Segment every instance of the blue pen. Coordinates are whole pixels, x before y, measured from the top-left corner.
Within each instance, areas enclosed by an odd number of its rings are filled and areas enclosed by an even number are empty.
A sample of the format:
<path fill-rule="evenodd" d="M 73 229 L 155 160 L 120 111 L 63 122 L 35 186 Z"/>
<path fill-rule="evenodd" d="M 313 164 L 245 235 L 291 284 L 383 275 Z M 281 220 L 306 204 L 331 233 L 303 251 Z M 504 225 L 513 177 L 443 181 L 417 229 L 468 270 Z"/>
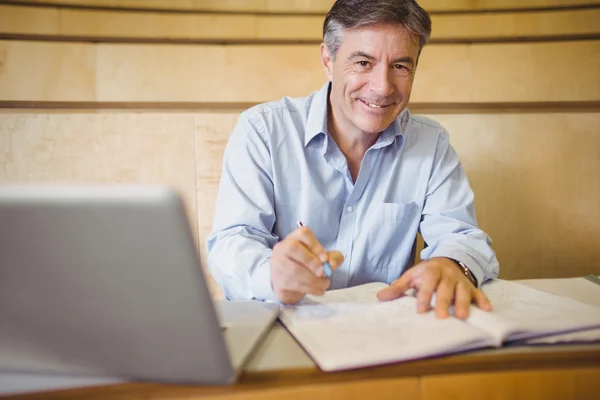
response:
<path fill-rule="evenodd" d="M 333 273 L 333 271 L 329 263 L 328 262 L 324 262 L 323 264 L 323 268 L 325 275 L 329 278 L 331 278 Z M 297 222 L 298 227 L 302 227 L 304 226 L 302 222 L 300 221 Z"/>

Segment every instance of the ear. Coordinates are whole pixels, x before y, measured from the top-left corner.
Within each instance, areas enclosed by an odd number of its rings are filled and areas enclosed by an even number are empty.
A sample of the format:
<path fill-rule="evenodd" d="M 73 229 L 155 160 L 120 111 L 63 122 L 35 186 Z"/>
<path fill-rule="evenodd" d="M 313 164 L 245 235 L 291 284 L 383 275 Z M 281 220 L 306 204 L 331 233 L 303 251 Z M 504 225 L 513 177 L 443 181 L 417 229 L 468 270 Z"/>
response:
<path fill-rule="evenodd" d="M 328 49 L 325 43 L 321 43 L 320 49 L 321 59 L 321 63 L 324 70 L 325 74 L 329 81 L 332 81 L 333 75 L 333 66 L 334 62 Z"/>

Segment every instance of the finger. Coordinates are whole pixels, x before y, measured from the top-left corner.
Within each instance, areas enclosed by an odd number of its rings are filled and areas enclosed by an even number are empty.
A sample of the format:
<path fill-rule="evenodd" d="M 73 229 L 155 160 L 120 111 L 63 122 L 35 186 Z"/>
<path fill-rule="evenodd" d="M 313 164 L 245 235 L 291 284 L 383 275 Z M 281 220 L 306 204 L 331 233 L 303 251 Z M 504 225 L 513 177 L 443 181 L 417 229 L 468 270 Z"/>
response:
<path fill-rule="evenodd" d="M 468 317 L 470 305 L 472 298 L 472 286 L 469 282 L 470 288 L 463 283 L 459 283 L 456 288 L 455 303 L 454 309 L 456 318 L 465 319 Z"/>
<path fill-rule="evenodd" d="M 437 287 L 436 294 L 435 308 L 436 316 L 440 318 L 447 318 L 454 294 L 456 286 L 456 284 L 454 281 L 450 281 L 446 279 L 442 279 Z"/>
<path fill-rule="evenodd" d="M 286 238 L 287 247 L 285 251 L 285 257 L 295 263 L 303 266 L 307 269 L 311 271 L 314 276 L 319 277 L 323 277 L 324 275 L 322 264 L 318 258 L 306 247 L 304 243 L 298 240 Z"/>
<path fill-rule="evenodd" d="M 275 293 L 280 302 L 284 304 L 292 305 L 297 303 L 304 298 L 304 294 L 302 293 L 292 291 L 282 290 L 275 290 Z"/>
<path fill-rule="evenodd" d="M 436 289 L 438 285 L 440 278 L 439 274 L 427 273 L 424 278 L 419 288 L 417 298 L 417 310 L 419 313 L 423 313 L 429 310 L 432 296 Z"/>
<path fill-rule="evenodd" d="M 474 300 L 475 302 L 478 307 L 486 311 L 492 311 L 492 307 L 491 303 L 487 297 L 484 292 L 478 289 L 474 289 L 475 291 L 474 296 L 473 294 Z"/>
<path fill-rule="evenodd" d="M 317 277 L 302 265 L 290 261 L 284 270 L 285 277 L 283 280 L 282 289 L 307 294 L 323 295 L 331 282 L 326 278 L 321 278 Z"/>
<path fill-rule="evenodd" d="M 328 261 L 330 265 L 334 271 L 342 265 L 344 261 L 344 257 L 342 253 L 338 251 L 328 251 L 327 253 Z"/>
<path fill-rule="evenodd" d="M 314 235 L 311 229 L 303 225 L 294 231 L 288 236 L 303 243 L 310 252 L 314 254 L 317 259 L 322 263 L 328 261 L 327 254 L 325 250 L 321 244 Z"/>
<path fill-rule="evenodd" d="M 404 294 L 408 289 L 412 287 L 412 281 L 414 273 L 414 269 L 409 269 L 401 275 L 401 277 L 395 281 L 389 286 L 387 288 L 383 289 L 377 293 L 377 297 L 379 301 L 390 301 L 398 298 Z"/>

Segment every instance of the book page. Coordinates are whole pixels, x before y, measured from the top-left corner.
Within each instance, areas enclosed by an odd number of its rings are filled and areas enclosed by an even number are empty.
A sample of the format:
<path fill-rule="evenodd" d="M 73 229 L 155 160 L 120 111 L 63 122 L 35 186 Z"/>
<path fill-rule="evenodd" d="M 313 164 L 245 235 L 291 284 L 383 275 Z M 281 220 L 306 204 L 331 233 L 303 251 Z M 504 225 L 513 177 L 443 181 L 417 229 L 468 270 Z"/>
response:
<path fill-rule="evenodd" d="M 340 370 L 414 359 L 449 353 L 492 345 L 490 337 L 483 331 L 453 317 L 444 320 L 436 318 L 434 313 L 418 314 L 416 310 L 416 301 L 414 297 L 405 296 L 391 302 L 377 302 L 375 294 L 385 286 L 369 286 L 337 290 L 329 292 L 323 297 L 312 296 L 304 300 L 297 306 L 284 307 L 280 315 L 282 322 L 320 367 L 324 371 Z"/>
<path fill-rule="evenodd" d="M 589 280 L 591 278 L 579 277 L 577 278 L 545 279 L 531 279 L 518 281 L 518 283 L 525 285 L 529 287 L 559 296 L 568 298 L 600 308 L 600 285 Z"/>
<path fill-rule="evenodd" d="M 530 287 L 560 296 L 570 298 L 574 300 L 594 306 L 600 307 L 600 284 L 596 283 L 598 277 L 594 276 L 585 277 L 554 279 L 539 279 L 521 280 L 520 283 Z M 544 344 L 567 343 L 586 343 L 600 341 L 600 328 L 584 330 L 583 331 L 547 336 L 539 338 L 527 339 L 526 344 Z"/>
<path fill-rule="evenodd" d="M 547 344 L 570 343 L 586 343 L 600 341 L 600 329 L 591 329 L 580 331 L 568 333 L 554 335 L 535 338 L 525 340 L 525 344 Z"/>
<path fill-rule="evenodd" d="M 493 304 L 493 311 L 487 315 L 479 310 L 473 312 L 467 321 L 485 330 L 490 330 L 490 318 L 494 319 L 494 329 L 498 330 L 497 334 L 502 334 L 506 340 L 514 340 L 542 336 L 554 333 L 563 333 L 592 328 L 600 327 L 600 308 L 595 307 L 572 300 L 534 289 L 521 284 L 497 279 L 484 285 L 482 289 Z"/>
<path fill-rule="evenodd" d="M 345 303 L 369 303 L 378 302 L 377 292 L 389 286 L 387 284 L 379 282 L 374 282 L 344 289 L 340 289 L 327 291 L 325 296 L 308 295 L 297 305 L 322 304 Z"/>

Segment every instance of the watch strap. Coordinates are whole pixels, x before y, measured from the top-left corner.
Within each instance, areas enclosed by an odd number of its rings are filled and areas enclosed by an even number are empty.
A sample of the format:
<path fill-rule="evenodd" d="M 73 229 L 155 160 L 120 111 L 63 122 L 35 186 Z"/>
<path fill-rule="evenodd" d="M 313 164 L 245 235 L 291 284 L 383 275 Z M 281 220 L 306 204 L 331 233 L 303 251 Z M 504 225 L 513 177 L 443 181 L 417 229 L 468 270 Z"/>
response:
<path fill-rule="evenodd" d="M 475 287 L 479 287 L 477 281 L 475 277 L 471 271 L 463 262 L 456 260 L 452 259 L 459 267 L 462 271 L 463 273 Z"/>

